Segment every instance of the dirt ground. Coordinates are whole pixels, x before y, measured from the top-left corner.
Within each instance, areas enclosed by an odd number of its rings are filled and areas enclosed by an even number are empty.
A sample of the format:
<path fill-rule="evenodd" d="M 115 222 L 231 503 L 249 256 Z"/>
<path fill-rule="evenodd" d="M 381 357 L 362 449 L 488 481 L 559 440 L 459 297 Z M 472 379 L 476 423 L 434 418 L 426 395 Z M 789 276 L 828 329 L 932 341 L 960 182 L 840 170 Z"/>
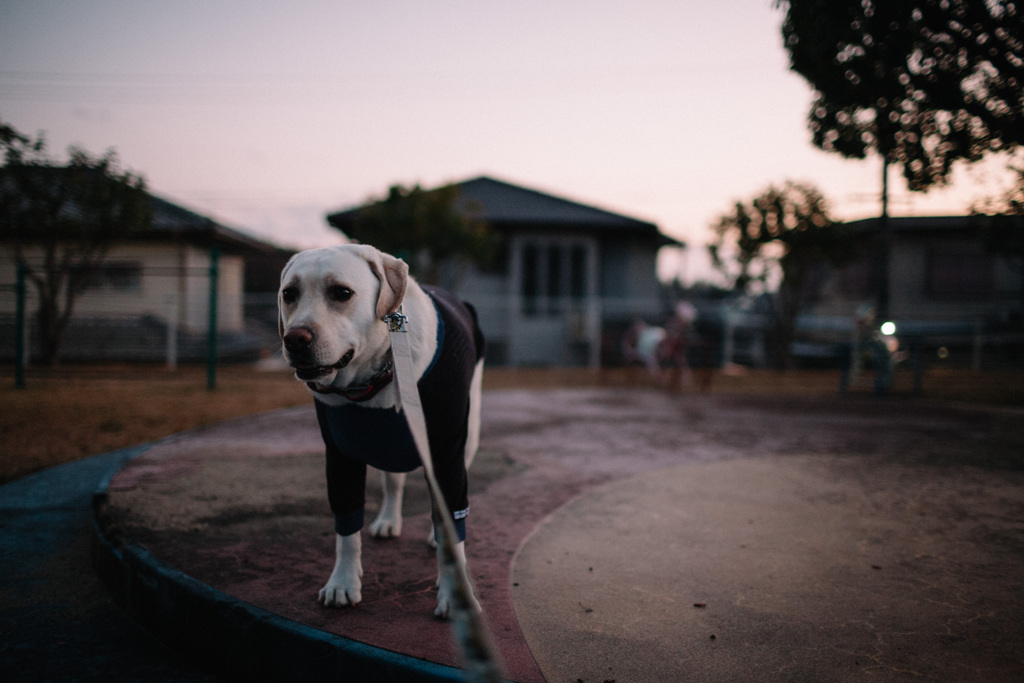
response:
<path fill-rule="evenodd" d="M 824 382 L 791 385 L 787 374 L 740 393 L 682 394 L 614 387 L 493 391 L 485 395 L 481 451 L 472 468 L 472 572 L 512 680 L 844 680 L 870 676 L 878 680 L 1020 680 L 1021 604 L 1024 549 L 1024 409 L 837 394 Z M 423 542 L 430 523 L 421 479 L 410 476 L 405 534 L 400 539 L 364 543 L 364 601 L 356 611 L 323 610 L 312 597 L 332 565 L 332 535 L 322 475 L 322 448 L 311 410 L 298 408 L 221 424 L 162 443 L 130 463 L 111 483 L 106 529 L 142 544 L 162 560 L 218 590 L 302 624 L 448 665 L 444 626 L 431 618 L 432 555 Z M 367 496 L 371 519 L 380 496 Z"/>
<path fill-rule="evenodd" d="M 160 366 L 118 365 L 29 368 L 25 389 L 16 389 L 11 365 L 0 369 L 0 484 L 42 469 L 92 455 L 159 439 L 185 430 L 267 410 L 306 404 L 311 400 L 307 391 L 285 368 L 232 365 L 219 367 L 216 390 L 207 390 L 205 366 L 182 367 L 172 372 Z M 682 393 L 769 395 L 834 396 L 839 388 L 836 371 L 753 371 L 737 368 L 699 379 L 681 389 Z M 539 389 L 595 387 L 651 387 L 659 384 L 641 370 L 523 369 L 491 368 L 485 374 L 485 389 Z M 934 368 L 925 375 L 924 399 L 1024 406 L 1024 373 L 982 373 Z M 897 373 L 891 396 L 903 399 L 911 395 L 911 379 L 908 373 Z M 852 392 L 867 395 L 871 390 L 869 377 Z M 702 390 L 700 380 L 709 382 Z"/>

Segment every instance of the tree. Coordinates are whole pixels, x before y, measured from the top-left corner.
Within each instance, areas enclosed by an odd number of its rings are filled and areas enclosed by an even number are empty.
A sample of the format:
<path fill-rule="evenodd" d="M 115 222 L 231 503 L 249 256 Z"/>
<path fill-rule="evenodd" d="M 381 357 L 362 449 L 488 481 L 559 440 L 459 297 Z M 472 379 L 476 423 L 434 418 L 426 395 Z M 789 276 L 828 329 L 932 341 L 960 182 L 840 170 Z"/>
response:
<path fill-rule="evenodd" d="M 62 338 L 72 314 L 76 299 L 85 291 L 114 241 L 128 237 L 150 226 L 152 209 L 143 178 L 129 171 L 121 171 L 115 151 L 96 157 L 75 146 L 68 149 L 69 161 L 60 165 L 47 155 L 45 139 L 41 136 L 31 139 L 0 121 L 0 144 L 4 151 L 4 164 L 0 169 L 0 240 L 12 244 L 16 261 L 25 268 L 27 278 L 37 290 L 39 299 L 38 326 L 41 360 L 46 364 L 58 363 Z"/>
<path fill-rule="evenodd" d="M 982 224 L 981 234 L 989 250 L 1006 258 L 1022 274 L 1021 293 L 1022 314 L 1024 311 L 1024 166 L 1011 166 L 1010 170 L 1016 175 L 1015 182 L 1000 196 L 979 202 L 971 207 L 972 214 L 990 214 L 990 219 Z"/>
<path fill-rule="evenodd" d="M 802 75 L 816 91 L 808 121 L 816 147 L 852 158 L 864 158 L 870 150 L 880 154 L 884 163 L 900 166 L 910 189 L 921 191 L 947 183 L 955 161 L 978 162 L 986 153 L 1012 151 L 1024 144 L 1024 13 L 1013 0 L 776 0 L 776 5 L 787 10 L 781 30 L 792 70 Z"/>
<path fill-rule="evenodd" d="M 1015 166 L 1011 165 L 1009 169 L 1015 176 L 1015 180 L 1005 191 L 1001 196 L 987 198 L 974 204 L 971 208 L 971 214 L 1009 215 L 1024 216 L 1024 166 Z"/>
<path fill-rule="evenodd" d="M 350 238 L 376 247 L 404 258 L 415 275 L 424 282 L 454 287 L 460 278 L 468 262 L 486 263 L 495 252 L 496 240 L 485 222 L 475 219 L 471 207 L 460 206 L 458 186 L 451 184 L 428 192 L 416 185 L 410 189 L 397 185 L 390 188 L 386 197 L 367 201 L 360 209 L 331 216 L 328 220 Z"/>
<path fill-rule="evenodd" d="M 788 182 L 780 188 L 771 186 L 747 203 L 737 202 L 732 212 L 721 216 L 713 226 L 714 240 L 709 247 L 714 265 L 741 291 L 767 290 L 777 282 L 772 322 L 774 366 L 784 368 L 792 366 L 790 348 L 795 336 L 796 319 L 809 292 L 809 284 L 816 269 L 826 263 L 840 264 L 854 256 L 853 242 L 845 228 L 830 217 L 826 200 L 812 185 Z"/>

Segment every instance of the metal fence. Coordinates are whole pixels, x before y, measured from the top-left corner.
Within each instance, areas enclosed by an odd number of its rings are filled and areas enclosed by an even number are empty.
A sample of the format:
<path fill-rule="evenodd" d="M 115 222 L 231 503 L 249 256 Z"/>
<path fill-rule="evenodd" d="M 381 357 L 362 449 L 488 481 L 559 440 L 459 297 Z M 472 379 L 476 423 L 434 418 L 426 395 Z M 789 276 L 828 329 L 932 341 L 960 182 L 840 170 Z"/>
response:
<path fill-rule="evenodd" d="M 213 250 L 208 265 L 185 268 L 143 268 L 112 283 L 97 280 L 75 301 L 74 312 L 62 337 L 60 360 L 66 362 L 142 362 L 163 363 L 172 369 L 179 363 L 206 362 L 208 384 L 215 387 L 217 363 L 229 361 L 254 361 L 269 354 L 276 344 L 275 316 L 268 311 L 267 295 L 244 296 L 239 279 L 237 288 L 223 285 L 217 250 Z M 25 269 L 18 267 L 15 282 L 0 282 L 0 360 L 15 363 L 16 383 L 24 385 L 24 367 L 40 361 L 39 298 L 35 288 L 27 279 Z"/>

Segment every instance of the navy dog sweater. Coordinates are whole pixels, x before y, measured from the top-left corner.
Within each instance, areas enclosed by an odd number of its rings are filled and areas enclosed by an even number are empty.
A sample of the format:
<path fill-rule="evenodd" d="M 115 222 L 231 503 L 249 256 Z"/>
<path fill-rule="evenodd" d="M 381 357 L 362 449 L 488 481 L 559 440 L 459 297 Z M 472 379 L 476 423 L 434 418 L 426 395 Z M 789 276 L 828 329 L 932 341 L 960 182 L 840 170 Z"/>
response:
<path fill-rule="evenodd" d="M 465 449 L 468 433 L 469 391 L 476 363 L 483 357 L 484 339 L 472 307 L 444 290 L 423 286 L 438 312 L 437 349 L 429 367 L 418 382 L 435 473 L 461 541 L 466 537 L 465 519 L 468 513 L 468 485 L 465 464 Z M 390 472 L 410 472 L 421 465 L 405 415 L 394 409 L 367 408 L 351 403 L 333 407 L 315 400 L 316 413 L 325 445 L 328 495 L 338 535 L 357 533 L 364 525 L 366 465 Z"/>

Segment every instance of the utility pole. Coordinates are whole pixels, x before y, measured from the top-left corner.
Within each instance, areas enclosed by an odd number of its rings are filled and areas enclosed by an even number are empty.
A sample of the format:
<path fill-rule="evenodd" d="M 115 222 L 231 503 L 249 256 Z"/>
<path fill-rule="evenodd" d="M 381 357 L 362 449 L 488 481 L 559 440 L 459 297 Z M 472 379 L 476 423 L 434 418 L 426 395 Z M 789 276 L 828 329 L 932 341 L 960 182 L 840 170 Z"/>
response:
<path fill-rule="evenodd" d="M 889 161 L 887 156 L 882 154 L 882 178 L 881 211 L 879 219 L 879 252 L 877 258 L 877 267 L 878 297 L 876 307 L 876 319 L 883 322 L 890 316 L 890 280 L 891 236 L 888 211 L 889 192 L 888 183 L 888 171 Z"/>

